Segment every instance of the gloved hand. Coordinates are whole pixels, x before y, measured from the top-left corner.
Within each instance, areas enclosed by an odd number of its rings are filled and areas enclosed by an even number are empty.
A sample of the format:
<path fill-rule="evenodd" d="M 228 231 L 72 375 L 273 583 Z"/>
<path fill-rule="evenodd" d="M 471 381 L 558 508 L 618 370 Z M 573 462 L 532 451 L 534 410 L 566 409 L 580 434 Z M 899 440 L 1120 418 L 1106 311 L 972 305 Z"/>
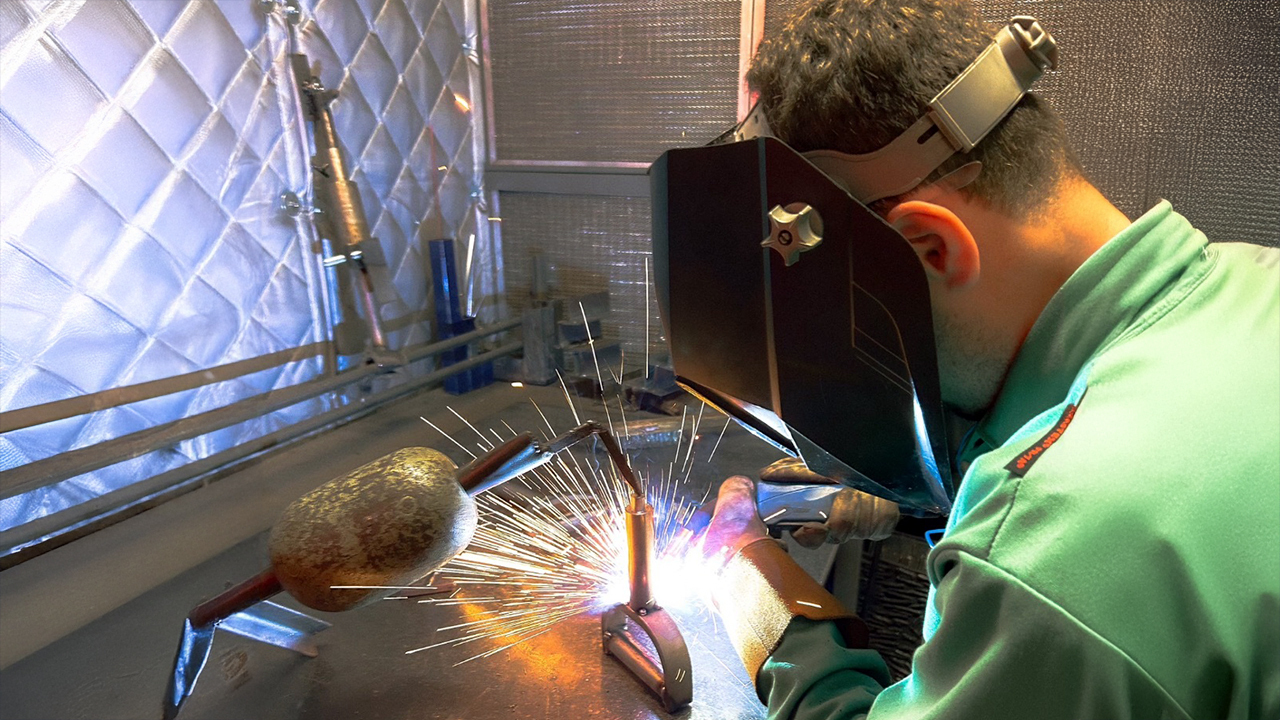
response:
<path fill-rule="evenodd" d="M 892 534 L 900 517 L 898 506 L 894 502 L 850 488 L 844 488 L 836 494 L 829 518 L 823 523 L 809 522 L 794 530 L 792 534 L 797 543 L 807 548 L 816 548 L 825 542 L 837 544 L 856 539 L 884 540 Z M 829 482 L 829 479 L 811 472 L 799 458 L 784 458 L 763 469 L 760 474 L 762 480 L 773 482 Z"/>
<path fill-rule="evenodd" d="M 710 561 L 715 580 L 711 592 L 713 602 L 724 622 L 724 627 L 753 681 L 766 658 L 772 653 L 792 619 L 797 616 L 819 621 L 833 620 L 849 648 L 867 648 L 867 631 L 865 625 L 811 577 L 771 538 L 757 511 L 755 485 L 748 477 L 736 476 L 725 481 L 720 487 L 713 516 L 701 539 L 702 550 Z"/>
<path fill-rule="evenodd" d="M 759 539 L 768 538 L 768 531 L 757 511 L 754 482 L 743 476 L 733 476 L 724 481 L 718 491 L 714 514 L 701 539 L 702 552 L 710 559 L 719 559 L 718 565 L 725 563 L 744 546 Z"/>

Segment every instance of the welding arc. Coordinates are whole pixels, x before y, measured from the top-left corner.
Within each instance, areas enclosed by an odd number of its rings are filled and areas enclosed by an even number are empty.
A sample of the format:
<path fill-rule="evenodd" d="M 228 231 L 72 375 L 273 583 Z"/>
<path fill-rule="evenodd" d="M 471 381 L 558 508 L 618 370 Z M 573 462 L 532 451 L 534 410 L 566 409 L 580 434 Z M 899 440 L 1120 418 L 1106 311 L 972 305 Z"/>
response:
<path fill-rule="evenodd" d="M 683 557 L 687 545 L 677 534 L 697 508 L 678 491 L 679 474 L 647 478 L 634 470 L 616 437 L 602 423 L 588 422 L 559 435 L 535 403 L 549 433 L 547 440 L 535 443 L 539 453 L 551 453 L 553 457 L 511 480 L 505 493 L 482 493 L 475 498 L 482 517 L 469 547 L 442 569 L 433 584 L 449 583 L 458 589 L 446 597 L 428 598 L 418 602 L 462 608 L 466 620 L 436 629 L 452 636 L 405 652 L 411 655 L 431 648 L 469 646 L 479 641 L 494 640 L 498 644 L 462 660 L 460 664 L 492 655 L 537 637 L 559 622 L 585 611 L 626 603 L 629 586 L 629 549 L 625 526 L 628 512 L 647 514 L 646 534 L 657 559 Z M 613 472 L 593 463 L 580 462 L 573 452 L 561 452 L 596 434 L 610 458 Z M 680 584 L 683 601 L 693 600 L 689 583 Z"/>

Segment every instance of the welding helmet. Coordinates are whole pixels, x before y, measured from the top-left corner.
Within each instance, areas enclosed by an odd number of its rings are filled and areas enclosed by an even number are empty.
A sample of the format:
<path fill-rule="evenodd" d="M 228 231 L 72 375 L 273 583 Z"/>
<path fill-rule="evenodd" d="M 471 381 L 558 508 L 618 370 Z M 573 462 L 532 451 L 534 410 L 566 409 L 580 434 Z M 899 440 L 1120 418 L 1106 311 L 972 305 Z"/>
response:
<path fill-rule="evenodd" d="M 918 515 L 947 515 L 954 497 L 940 391 L 928 286 L 923 268 L 909 242 L 865 205 L 915 189 L 952 154 L 969 151 L 1012 110 L 1036 79 L 1056 64 L 1056 44 L 1033 18 L 1018 17 L 1000 31 L 981 55 L 930 101 L 926 113 L 884 148 L 858 156 L 825 149 L 800 154 L 772 136 L 761 105 L 709 146 L 666 151 L 650 168 L 656 294 L 677 380 L 684 387 L 819 474 L 898 503 L 905 512 Z"/>

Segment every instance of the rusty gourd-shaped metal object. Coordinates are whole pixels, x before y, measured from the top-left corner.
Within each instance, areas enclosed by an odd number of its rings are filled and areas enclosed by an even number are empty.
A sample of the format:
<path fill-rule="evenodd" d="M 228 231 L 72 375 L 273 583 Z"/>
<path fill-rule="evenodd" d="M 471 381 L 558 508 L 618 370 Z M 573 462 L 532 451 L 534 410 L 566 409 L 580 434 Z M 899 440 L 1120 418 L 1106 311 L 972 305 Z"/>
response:
<path fill-rule="evenodd" d="M 545 444 L 536 443 L 528 432 L 517 436 L 459 468 L 439 451 L 418 447 L 400 449 L 330 481 L 288 505 L 269 536 L 270 567 L 195 607 L 187 617 L 164 699 L 163 718 L 173 720 L 192 691 L 209 654 L 215 628 L 284 590 L 307 607 L 333 613 L 370 604 L 420 580 L 464 550 L 477 528 L 477 511 L 473 496 L 549 461 L 556 453 L 600 429 L 589 422 Z M 281 620 L 274 616 L 272 629 L 263 632 L 258 618 L 225 626 L 234 632 L 314 656 L 314 646 L 303 647 L 278 627 Z M 294 612 L 276 605 L 274 614 Z"/>
<path fill-rule="evenodd" d="M 395 589 L 340 589 L 332 586 L 401 586 L 411 584 L 447 562 L 466 547 L 477 526 L 476 504 L 456 480 L 457 467 L 447 456 L 433 449 L 414 447 L 399 450 L 358 468 L 315 489 L 289 505 L 269 534 L 270 565 L 282 587 L 301 603 L 320 611 L 341 611 L 367 605 L 393 593 Z"/>

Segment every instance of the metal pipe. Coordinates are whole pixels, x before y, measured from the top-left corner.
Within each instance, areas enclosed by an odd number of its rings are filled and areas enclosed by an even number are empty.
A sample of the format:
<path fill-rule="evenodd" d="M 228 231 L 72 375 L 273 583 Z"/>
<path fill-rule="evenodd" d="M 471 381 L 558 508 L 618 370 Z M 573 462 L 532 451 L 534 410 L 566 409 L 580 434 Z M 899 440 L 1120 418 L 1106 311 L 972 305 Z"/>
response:
<path fill-rule="evenodd" d="M 174 443 L 275 411 L 340 388 L 384 370 L 374 365 L 365 365 L 337 376 L 326 377 L 251 397 L 217 409 L 157 426 L 0 472 L 0 499 L 11 497 L 146 454 Z M 408 356 L 411 362 L 490 334 L 506 328 L 499 324 L 426 346 Z M 445 368 L 446 377 L 464 369 L 463 362 Z M 518 324 L 520 320 L 510 320 L 509 327 Z"/>
<path fill-rule="evenodd" d="M 655 607 L 650 584 L 650 573 L 653 566 L 654 553 L 653 544 L 653 508 L 640 496 L 633 496 L 625 515 L 628 555 L 628 572 L 630 593 L 628 606 L 639 613 L 643 613 Z"/>
<path fill-rule="evenodd" d="M 303 361 L 331 351 L 332 342 L 324 341 L 286 349 L 205 369 L 46 403 L 24 407 L 0 413 L 0 433 L 5 433 L 194 389 L 244 376 L 293 362 Z M 518 316 L 433 345 L 428 344 L 407 348 L 405 352 L 411 362 L 451 348 L 458 344 L 516 327 L 523 320 Z"/>
<path fill-rule="evenodd" d="M 211 599 L 195 607 L 188 616 L 193 628 L 203 628 L 224 619 L 282 591 L 282 585 L 272 569 L 267 569 Z"/>
<path fill-rule="evenodd" d="M 8 432 L 189 390 L 232 379 L 293 362 L 308 360 L 325 352 L 330 343 L 325 341 L 282 350 L 210 368 L 41 404 L 0 413 L 0 432 Z"/>
<path fill-rule="evenodd" d="M 620 660 L 632 673 L 636 675 L 649 687 L 661 695 L 660 688 L 664 687 L 665 679 L 661 670 L 637 648 L 622 635 L 610 633 L 606 638 L 604 643 L 606 651 Z"/>
<path fill-rule="evenodd" d="M 66 509 L 0 532 L 0 551 L 10 553 L 0 558 L 0 570 L 12 567 L 72 541 L 199 488 L 226 473 L 227 466 L 281 445 L 295 441 L 340 423 L 352 421 L 377 410 L 381 405 L 417 391 L 457 371 L 513 353 L 522 347 L 521 343 L 511 343 L 372 396 L 359 405 L 343 406 L 180 467 L 91 499 Z M 13 552 L 8 551 L 73 526 L 72 530 L 47 539 L 38 545 Z"/>

